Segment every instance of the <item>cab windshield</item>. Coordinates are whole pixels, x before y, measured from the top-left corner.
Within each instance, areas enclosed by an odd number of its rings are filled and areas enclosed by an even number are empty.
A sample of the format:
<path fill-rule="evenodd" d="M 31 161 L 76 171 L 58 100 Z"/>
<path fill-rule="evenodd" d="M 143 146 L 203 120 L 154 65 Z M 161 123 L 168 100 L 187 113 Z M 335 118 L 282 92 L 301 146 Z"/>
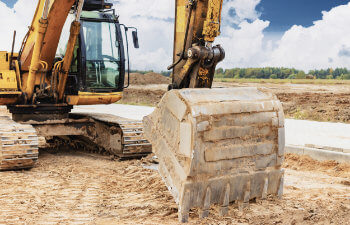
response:
<path fill-rule="evenodd" d="M 118 86 L 120 74 L 119 65 L 120 67 L 120 59 L 119 44 L 118 40 L 116 36 L 116 27 L 114 23 L 105 22 L 101 22 L 83 21 L 82 25 L 83 27 L 83 36 L 85 44 L 86 54 L 86 86 L 89 88 L 105 89 L 106 88 L 116 89 Z"/>

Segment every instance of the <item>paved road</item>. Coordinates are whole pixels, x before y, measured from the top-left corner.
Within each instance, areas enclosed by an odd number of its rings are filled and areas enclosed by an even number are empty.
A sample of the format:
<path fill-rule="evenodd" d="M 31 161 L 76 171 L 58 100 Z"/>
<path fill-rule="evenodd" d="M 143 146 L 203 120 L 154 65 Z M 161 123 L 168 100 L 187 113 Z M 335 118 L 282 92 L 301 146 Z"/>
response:
<path fill-rule="evenodd" d="M 310 121 L 298 120 L 287 119 L 285 124 L 286 130 L 286 144 L 289 145 L 303 146 L 312 145 L 323 147 L 329 147 L 346 149 L 350 149 L 350 124 L 337 123 L 323 122 Z"/>
<path fill-rule="evenodd" d="M 313 145 L 320 147 L 328 147 L 350 149 L 350 124 L 320 122 L 299 120 L 287 119 L 285 124 L 286 130 L 286 145 L 302 146 Z M 153 111 L 154 107 L 139 106 L 116 104 L 110 105 L 82 106 L 78 106 L 74 108 L 73 112 L 89 112 L 108 113 L 132 119 L 141 120 L 144 116 L 149 114 Z"/>
<path fill-rule="evenodd" d="M 148 115 L 153 112 L 154 108 L 153 107 L 141 106 L 128 105 L 118 104 L 113 104 L 109 105 L 98 105 L 78 106 L 74 106 L 73 113 L 91 112 L 100 113 L 106 113 L 116 115 L 118 116 L 136 120 L 142 120 L 144 116 Z"/>

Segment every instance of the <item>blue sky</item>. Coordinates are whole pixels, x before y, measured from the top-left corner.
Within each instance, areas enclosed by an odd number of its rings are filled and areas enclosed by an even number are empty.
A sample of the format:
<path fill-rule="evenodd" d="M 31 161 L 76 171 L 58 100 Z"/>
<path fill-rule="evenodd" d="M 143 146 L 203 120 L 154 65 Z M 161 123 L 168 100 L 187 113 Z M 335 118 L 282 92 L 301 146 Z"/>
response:
<path fill-rule="evenodd" d="M 328 11 L 334 7 L 343 4 L 347 4 L 350 0 L 263 0 L 258 4 L 257 9 L 261 14 L 260 20 L 267 20 L 271 22 L 269 27 L 264 31 L 269 32 L 284 32 L 294 25 L 301 25 L 305 27 L 311 26 L 314 21 L 322 19 L 322 11 Z"/>
<path fill-rule="evenodd" d="M 0 0 L 3 2 L 8 6 L 10 7 L 14 7 L 12 6 L 18 1 L 16 0 Z"/>

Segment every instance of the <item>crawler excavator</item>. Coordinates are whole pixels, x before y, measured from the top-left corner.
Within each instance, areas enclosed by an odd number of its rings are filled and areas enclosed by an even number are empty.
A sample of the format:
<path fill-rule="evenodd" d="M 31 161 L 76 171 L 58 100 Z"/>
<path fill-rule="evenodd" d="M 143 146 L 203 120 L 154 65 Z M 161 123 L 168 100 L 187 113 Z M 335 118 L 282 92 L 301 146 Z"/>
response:
<path fill-rule="evenodd" d="M 38 157 L 38 137 L 66 136 L 82 139 L 121 157 L 141 156 L 153 151 L 159 159 L 159 172 L 179 206 L 179 221 L 187 222 L 190 210 L 195 207 L 200 209 L 199 217 L 207 217 L 212 204 L 219 204 L 221 216 L 228 213 L 228 205 L 233 202 L 237 203 L 239 208 L 243 208 L 253 199 L 264 199 L 269 195 L 281 197 L 283 190 L 284 171 L 281 167 L 284 155 L 284 116 L 282 107 L 276 96 L 263 89 L 251 88 L 212 88 L 215 69 L 217 64 L 224 59 L 225 53 L 221 45 L 214 45 L 215 38 L 220 35 L 221 15 L 224 0 L 175 0 L 175 22 L 173 62 L 168 69 L 172 71 L 172 82 L 169 89 L 151 115 L 145 117 L 142 122 L 101 114 L 74 114 L 69 112 L 74 105 L 111 104 L 121 99 L 124 86 L 125 70 L 125 57 L 122 30 L 133 29 L 119 23 L 119 19 L 115 14 L 111 4 L 103 0 L 39 0 L 32 24 L 24 40 L 19 53 L 0 52 L 0 105 L 6 105 L 12 114 L 12 119 L 6 115 L 0 118 L 0 170 L 29 168 L 33 166 Z M 67 17 L 72 19 L 68 41 L 64 40 L 68 36 L 63 27 Z M 133 36 L 134 46 L 138 47 L 137 33 L 134 29 Z"/>
<path fill-rule="evenodd" d="M 93 0 L 80 1 L 72 0 L 39 0 L 32 23 L 18 53 L 0 52 L 0 105 L 6 105 L 12 115 L 12 120 L 7 116 L 1 117 L 0 122 L 1 149 L 0 154 L 0 170 L 32 168 L 38 157 L 38 137 L 71 137 L 90 146 L 95 143 L 95 148 L 101 148 L 114 155 L 126 158 L 131 157 L 143 156 L 151 152 L 151 144 L 143 138 L 142 122 L 109 115 L 95 114 L 69 114 L 74 105 L 111 104 L 121 99 L 124 86 L 125 70 L 125 54 L 122 30 L 130 29 L 119 22 L 111 3 Z M 131 28 L 133 32 L 134 44 L 138 47 L 137 32 L 136 28 Z"/>

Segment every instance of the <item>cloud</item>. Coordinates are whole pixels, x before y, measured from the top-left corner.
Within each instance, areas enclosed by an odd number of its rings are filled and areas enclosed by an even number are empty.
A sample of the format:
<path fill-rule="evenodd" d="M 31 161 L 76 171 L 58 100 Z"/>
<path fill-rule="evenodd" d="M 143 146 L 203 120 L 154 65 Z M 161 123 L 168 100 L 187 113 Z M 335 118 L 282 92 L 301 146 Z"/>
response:
<path fill-rule="evenodd" d="M 262 64 L 265 65 L 295 67 L 307 70 L 332 67 L 342 67 L 350 65 L 350 30 L 348 29 L 350 22 L 350 4 L 335 7 L 327 12 L 322 12 L 323 15 L 322 20 L 315 21 L 313 25 L 309 27 L 304 27 L 295 25 L 285 33 L 279 42 L 278 47 L 271 52 L 268 59 Z"/>
<path fill-rule="evenodd" d="M 166 67 L 172 62 L 174 19 L 174 15 L 175 11 L 174 7 L 175 3 L 173 0 L 156 0 L 152 1 L 148 0 L 143 1 L 133 0 L 120 0 L 116 7 L 117 12 L 120 14 L 120 21 L 129 25 L 136 26 L 139 30 L 140 46 L 139 50 L 131 50 L 131 57 L 132 67 L 138 69 L 143 69 L 166 70 Z M 227 50 L 227 56 L 224 64 L 228 67 L 232 67 L 231 65 L 241 66 L 243 65 L 247 66 L 254 60 L 249 60 L 258 55 L 263 58 L 261 50 L 263 43 L 263 30 L 270 25 L 268 21 L 259 20 L 260 13 L 254 9 L 262 0 L 224 0 L 224 4 L 222 14 L 222 37 L 216 42 L 223 45 Z"/>
<path fill-rule="evenodd" d="M 348 47 L 344 45 L 343 45 L 341 49 L 339 51 L 338 56 L 341 57 L 350 57 L 350 47 Z"/>
<path fill-rule="evenodd" d="M 219 64 L 220 67 L 229 68 L 240 66 L 241 67 L 249 67 L 258 62 L 262 62 L 266 58 L 266 53 L 261 49 L 264 49 L 264 45 L 263 40 L 264 37 L 263 32 L 264 29 L 269 26 L 269 21 L 255 20 L 254 22 L 250 23 L 246 21 L 240 22 L 238 30 L 230 27 L 226 27 L 222 30 L 223 35 L 217 39 L 216 43 L 221 44 L 224 48 L 226 53 L 226 57 L 224 61 Z"/>
<path fill-rule="evenodd" d="M 220 43 L 226 49 L 226 59 L 218 66 L 223 68 L 242 67 L 261 67 L 265 66 L 292 67 L 306 70 L 327 68 L 330 67 L 349 67 L 350 63 L 350 31 L 348 27 L 350 23 L 350 3 L 335 7 L 327 12 L 322 12 L 323 15 L 321 20 L 315 21 L 313 25 L 309 27 L 298 26 L 294 25 L 279 38 L 270 39 L 265 35 L 264 31 L 269 25 L 269 21 L 263 21 L 259 18 L 261 14 L 255 10 L 260 1 L 250 0 L 240 6 L 245 8 L 239 10 L 235 4 L 239 1 L 237 0 L 226 1 L 226 8 L 223 12 L 230 21 L 226 21 L 222 29 L 222 36 L 217 39 L 217 43 Z M 235 14 L 229 15 L 234 8 Z"/>
<path fill-rule="evenodd" d="M 278 38 L 269 38 L 264 31 L 271 23 L 260 19 L 261 13 L 256 9 L 261 0 L 224 0 L 222 16 L 221 36 L 215 42 L 222 45 L 226 51 L 226 59 L 217 66 L 225 68 L 242 67 L 278 66 L 293 67 L 306 70 L 333 67 L 342 67 L 350 65 L 350 31 L 348 27 L 350 23 L 350 4 L 337 6 L 327 12 L 323 12 L 322 20 L 316 21 L 311 27 L 293 26 Z M 153 69 L 158 71 L 165 70 L 172 61 L 175 2 L 171 0 L 119 0 L 115 5 L 116 11 L 120 16 L 120 22 L 130 26 L 138 27 L 140 48 L 135 50 L 130 44 L 130 53 L 132 69 L 149 70 Z M 16 50 L 18 51 L 21 42 L 31 22 L 37 1 L 19 0 L 12 9 L 8 7 L 0 0 L 0 50 L 10 50 L 12 41 L 13 29 L 17 30 Z"/>
<path fill-rule="evenodd" d="M 263 31 L 269 26 L 270 22 L 261 20 L 259 19 L 260 13 L 255 9 L 260 2 L 260 0 L 225 0 L 223 5 L 222 18 L 223 23 L 221 29 L 221 36 L 218 37 L 215 43 L 222 45 L 226 52 L 226 59 L 217 66 L 225 68 L 240 67 L 249 67 L 263 61 L 266 56 L 266 51 L 262 50 L 270 47 L 264 41 L 264 35 Z"/>
<path fill-rule="evenodd" d="M 255 20 L 259 18 L 261 14 L 260 12 L 256 11 L 256 6 L 262 1 L 260 0 L 224 0 L 223 8 L 222 10 L 222 14 L 224 25 L 238 25 L 246 20 L 254 21 Z"/>
<path fill-rule="evenodd" d="M 158 70 L 156 71 L 166 70 L 166 67 L 172 63 L 172 55 L 174 26 L 175 4 L 173 0 L 147 0 L 143 1 L 135 0 L 119 0 L 115 5 L 116 10 L 120 17 L 120 22 L 124 23 L 128 26 L 134 26 L 138 28 L 140 49 L 134 49 L 130 44 L 130 60 L 132 69 L 149 70 Z"/>
<path fill-rule="evenodd" d="M 36 1 L 20 0 L 11 8 L 7 7 L 6 4 L 0 1 L 0 31 L 1 35 L 0 36 L 0 50 L 5 51 L 10 51 L 12 45 L 13 31 L 16 30 L 17 32 L 15 49 L 17 52 L 20 47 L 23 38 L 27 32 L 32 20 L 33 15 L 35 11 L 37 2 Z"/>

